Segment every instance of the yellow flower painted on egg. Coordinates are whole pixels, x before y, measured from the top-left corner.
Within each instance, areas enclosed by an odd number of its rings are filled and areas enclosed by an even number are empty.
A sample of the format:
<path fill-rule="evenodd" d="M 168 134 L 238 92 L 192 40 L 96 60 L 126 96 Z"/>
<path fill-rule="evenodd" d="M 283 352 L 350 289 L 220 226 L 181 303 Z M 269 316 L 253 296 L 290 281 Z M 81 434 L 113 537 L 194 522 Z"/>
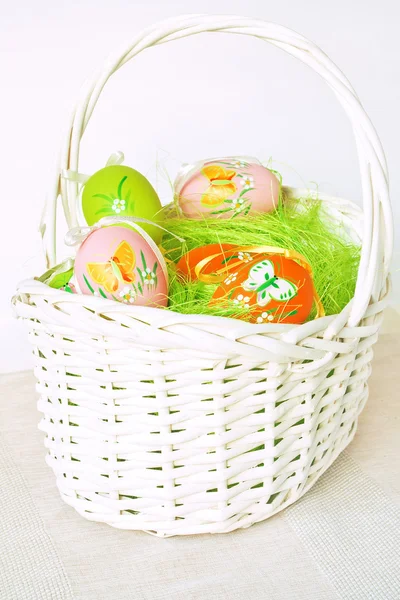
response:
<path fill-rule="evenodd" d="M 231 180 L 236 176 L 236 171 L 217 165 L 207 165 L 202 169 L 202 173 L 207 177 L 210 182 L 210 186 L 206 190 L 201 199 L 201 203 L 206 206 L 215 207 L 220 205 L 236 191 L 236 184 Z"/>

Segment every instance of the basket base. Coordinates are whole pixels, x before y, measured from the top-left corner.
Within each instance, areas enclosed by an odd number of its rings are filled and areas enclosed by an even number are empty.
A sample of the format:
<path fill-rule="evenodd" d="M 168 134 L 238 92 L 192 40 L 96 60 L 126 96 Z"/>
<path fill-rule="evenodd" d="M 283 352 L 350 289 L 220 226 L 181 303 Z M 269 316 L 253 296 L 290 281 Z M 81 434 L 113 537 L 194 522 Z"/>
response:
<path fill-rule="evenodd" d="M 86 519 L 121 529 L 143 531 L 161 537 L 210 533 L 226 533 L 266 519 L 298 500 L 322 475 L 353 438 L 359 415 L 367 399 L 372 356 L 387 296 L 369 307 L 365 317 L 356 328 L 347 326 L 348 308 L 336 316 L 324 317 L 288 330 L 284 325 L 254 325 L 237 320 L 181 315 L 148 308 L 149 322 L 140 321 L 138 309 L 116 308 L 97 298 L 60 293 L 41 285 L 36 293 L 36 282 L 17 300 L 18 309 L 28 325 L 36 359 L 38 406 L 43 415 L 39 428 L 45 433 L 46 461 L 53 470 L 62 499 Z M 74 311 L 82 317 L 77 329 Z"/>
<path fill-rule="evenodd" d="M 158 523 L 155 529 L 156 522 L 152 523 L 139 516 L 119 516 L 118 520 L 99 519 L 98 514 L 91 513 L 86 510 L 80 510 L 76 503 L 76 499 L 67 494 L 64 494 L 57 482 L 61 497 L 65 503 L 74 508 L 81 516 L 90 521 L 103 523 L 115 528 L 133 531 L 140 531 L 156 537 L 164 538 L 187 535 L 214 534 L 229 533 L 239 529 L 245 529 L 259 522 L 265 521 L 294 503 L 307 493 L 353 440 L 357 429 L 358 415 L 349 428 L 349 435 L 344 437 L 341 445 L 332 452 L 325 462 L 324 467 L 316 471 L 308 477 L 304 485 L 297 486 L 297 490 L 291 487 L 285 495 L 280 494 L 277 499 L 269 504 L 258 502 L 259 510 L 254 510 L 250 513 L 239 514 L 225 521 L 212 521 L 201 523 L 189 524 L 186 519 L 178 519 L 171 522 Z M 363 410 L 367 397 L 367 393 L 359 409 L 358 414 Z M 197 520 L 195 515 L 191 515 L 190 520 Z"/>

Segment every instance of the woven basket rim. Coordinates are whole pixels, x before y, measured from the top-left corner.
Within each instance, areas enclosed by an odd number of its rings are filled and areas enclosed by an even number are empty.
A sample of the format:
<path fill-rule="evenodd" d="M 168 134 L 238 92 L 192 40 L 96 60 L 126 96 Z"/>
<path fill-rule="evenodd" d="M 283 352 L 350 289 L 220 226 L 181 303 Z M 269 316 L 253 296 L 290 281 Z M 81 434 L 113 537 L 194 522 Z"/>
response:
<path fill-rule="evenodd" d="M 83 294 L 73 294 L 60 290 L 52 288 L 34 278 L 28 278 L 18 283 L 16 293 L 12 299 L 14 305 L 21 300 L 21 294 L 38 294 L 44 297 L 51 297 L 53 302 L 70 302 L 85 305 L 95 310 L 106 312 L 122 313 L 137 320 L 151 322 L 157 313 L 161 316 L 163 321 L 168 321 L 166 314 L 170 314 L 174 322 L 197 324 L 231 324 L 239 322 L 236 318 L 204 314 L 182 313 L 170 309 L 141 306 L 130 306 L 111 300 Z M 347 219 L 348 223 L 360 225 L 359 220 L 363 213 L 362 208 L 354 202 L 338 196 L 333 196 L 313 190 L 288 186 L 282 186 L 283 192 L 290 198 L 310 198 L 316 201 L 322 201 L 324 211 L 337 219 L 337 210 L 334 215 L 330 214 L 337 208 L 340 212 L 345 207 L 346 213 L 350 213 L 353 218 L 357 215 L 357 221 L 351 217 Z M 247 326 L 249 334 L 260 333 L 281 333 L 297 328 L 301 328 L 313 321 L 300 324 L 269 323 L 261 324 L 240 321 L 243 335 Z M 328 326 L 330 322 L 340 315 L 349 311 L 350 301 L 340 312 L 317 319 L 320 325 Z M 353 231 L 360 239 L 361 229 L 353 227 Z M 149 319 L 150 314 L 153 318 Z"/>

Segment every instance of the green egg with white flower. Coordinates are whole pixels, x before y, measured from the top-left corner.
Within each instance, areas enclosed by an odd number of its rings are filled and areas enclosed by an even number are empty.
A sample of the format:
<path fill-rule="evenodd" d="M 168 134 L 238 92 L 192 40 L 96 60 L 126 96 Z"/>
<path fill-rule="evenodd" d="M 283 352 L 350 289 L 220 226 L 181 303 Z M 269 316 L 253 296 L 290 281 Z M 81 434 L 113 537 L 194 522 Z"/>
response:
<path fill-rule="evenodd" d="M 160 199 L 150 182 L 138 171 L 130 167 L 122 165 L 110 165 L 99 170 L 88 179 L 83 188 L 81 204 L 83 216 L 89 227 L 105 216 L 130 217 L 137 217 L 146 219 L 158 224 L 162 221 L 161 204 Z M 160 243 L 163 231 L 154 225 L 139 223 L 142 228 L 151 236 L 156 243 Z"/>

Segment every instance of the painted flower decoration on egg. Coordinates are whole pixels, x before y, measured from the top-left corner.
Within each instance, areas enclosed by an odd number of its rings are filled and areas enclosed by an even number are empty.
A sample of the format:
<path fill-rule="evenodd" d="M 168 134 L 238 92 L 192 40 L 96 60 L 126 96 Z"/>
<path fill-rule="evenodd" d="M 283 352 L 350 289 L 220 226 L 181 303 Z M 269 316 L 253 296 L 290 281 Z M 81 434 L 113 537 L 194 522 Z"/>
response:
<path fill-rule="evenodd" d="M 206 217 L 227 218 L 244 217 L 249 214 L 270 212 L 278 205 L 280 190 L 280 182 L 274 173 L 262 165 L 254 158 L 251 162 L 238 159 L 221 159 L 212 161 L 204 161 L 186 170 L 184 176 L 178 176 L 175 186 L 175 196 L 183 214 L 187 217 L 197 219 Z"/>
<path fill-rule="evenodd" d="M 83 216 L 86 223 L 91 226 L 105 216 L 134 217 L 143 218 L 159 224 L 162 218 L 161 209 L 161 203 L 156 192 L 150 182 L 140 172 L 125 165 L 109 165 L 93 174 L 84 185 L 82 193 L 81 206 Z M 150 224 L 141 223 L 142 228 L 158 243 L 161 241 L 162 233 L 161 229 Z"/>
<path fill-rule="evenodd" d="M 110 226 L 94 230 L 84 241 L 78 250 L 75 262 L 75 275 L 80 291 L 85 294 L 91 294 L 107 298 L 130 305 L 166 306 L 168 301 L 166 268 L 163 257 L 155 245 L 151 246 L 140 233 L 132 229 L 120 226 Z"/>

